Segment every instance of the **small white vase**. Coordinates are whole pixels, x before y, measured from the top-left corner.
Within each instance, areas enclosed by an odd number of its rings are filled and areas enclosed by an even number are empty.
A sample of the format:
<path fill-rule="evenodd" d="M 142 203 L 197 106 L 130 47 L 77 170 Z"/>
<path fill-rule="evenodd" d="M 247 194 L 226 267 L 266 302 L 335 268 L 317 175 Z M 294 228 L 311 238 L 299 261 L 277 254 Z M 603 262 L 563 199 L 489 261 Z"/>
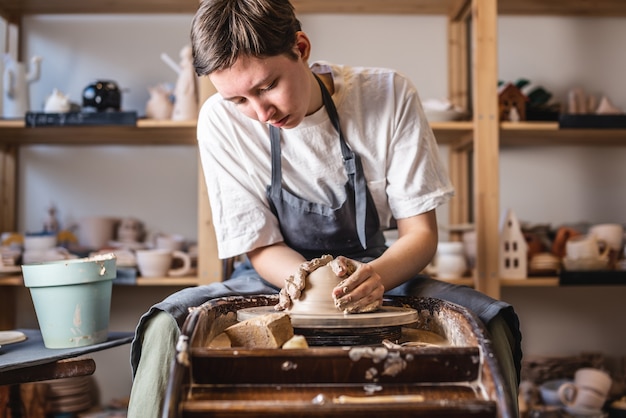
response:
<path fill-rule="evenodd" d="M 435 259 L 435 265 L 437 273 L 437 277 L 440 279 L 454 279 L 461 278 L 465 273 L 467 269 L 467 262 L 464 250 L 464 244 L 461 242 L 441 242 L 438 244 L 437 253 Z"/>

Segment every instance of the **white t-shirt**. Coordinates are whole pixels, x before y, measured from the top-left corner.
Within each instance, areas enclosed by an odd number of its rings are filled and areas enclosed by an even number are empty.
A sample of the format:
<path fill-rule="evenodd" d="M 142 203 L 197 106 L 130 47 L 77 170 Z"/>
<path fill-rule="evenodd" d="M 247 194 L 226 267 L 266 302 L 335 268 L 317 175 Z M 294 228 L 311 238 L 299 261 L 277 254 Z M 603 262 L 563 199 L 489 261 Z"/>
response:
<path fill-rule="evenodd" d="M 438 147 L 431 129 L 426 121 L 416 89 L 407 78 L 390 69 L 349 67 L 319 62 L 310 67 L 317 73 L 332 73 L 334 88 L 333 100 L 337 109 L 346 143 L 360 156 L 368 186 L 376 205 L 382 229 L 387 227 L 392 217 L 399 219 L 413 216 L 429 211 L 448 201 L 454 191 L 440 158 Z M 268 126 L 245 116 L 230 102 L 215 94 L 203 104 L 198 121 L 198 138 L 201 160 L 208 188 L 220 259 L 236 256 L 260 247 L 283 241 L 277 219 L 270 210 L 265 193 L 271 179 L 270 143 Z M 305 200 L 337 207 L 345 200 L 344 187 L 347 179 L 342 160 L 339 137 L 331 123 L 326 111 L 323 107 L 294 128 L 281 130 L 282 187 Z"/>

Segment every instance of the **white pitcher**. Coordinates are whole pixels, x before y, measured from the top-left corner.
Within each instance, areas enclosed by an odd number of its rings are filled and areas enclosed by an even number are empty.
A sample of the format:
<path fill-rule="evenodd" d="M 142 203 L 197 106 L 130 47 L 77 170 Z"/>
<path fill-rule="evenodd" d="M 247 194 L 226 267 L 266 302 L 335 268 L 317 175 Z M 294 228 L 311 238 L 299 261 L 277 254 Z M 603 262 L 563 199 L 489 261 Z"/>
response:
<path fill-rule="evenodd" d="M 9 54 L 4 54 L 4 61 L 3 88 L 3 104 L 2 109 L 4 118 L 23 118 L 30 109 L 29 84 L 39 79 L 41 58 L 37 56 L 31 57 L 31 65 L 29 71 L 26 70 L 25 64 L 18 62 Z"/>

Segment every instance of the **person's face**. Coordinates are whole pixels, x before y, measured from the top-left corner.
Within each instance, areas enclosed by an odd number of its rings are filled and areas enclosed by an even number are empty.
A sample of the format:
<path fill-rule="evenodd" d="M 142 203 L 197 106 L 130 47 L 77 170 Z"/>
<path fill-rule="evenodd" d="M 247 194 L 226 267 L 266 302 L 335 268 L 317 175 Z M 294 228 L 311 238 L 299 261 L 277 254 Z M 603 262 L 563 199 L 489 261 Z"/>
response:
<path fill-rule="evenodd" d="M 315 111 L 321 107 L 321 95 L 312 93 L 320 90 L 311 88 L 317 84 L 307 64 L 310 48 L 308 38 L 300 31 L 294 50 L 299 58 L 295 60 L 291 57 L 284 55 L 275 56 L 266 58 L 240 57 L 231 68 L 210 73 L 209 78 L 219 93 L 227 100 L 232 101 L 242 113 L 251 118 L 264 123 L 268 123 L 280 128 L 292 128 L 297 126 L 305 116 Z"/>

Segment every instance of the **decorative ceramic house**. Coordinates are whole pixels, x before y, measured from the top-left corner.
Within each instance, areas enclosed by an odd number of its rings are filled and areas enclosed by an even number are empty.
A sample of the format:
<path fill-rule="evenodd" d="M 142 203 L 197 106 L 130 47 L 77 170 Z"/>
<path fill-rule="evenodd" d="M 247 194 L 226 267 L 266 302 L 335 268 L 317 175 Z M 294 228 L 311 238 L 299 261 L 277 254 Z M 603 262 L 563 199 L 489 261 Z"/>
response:
<path fill-rule="evenodd" d="M 507 214 L 502 223 L 500 231 L 500 243 L 499 266 L 500 277 L 508 279 L 523 279 L 527 277 L 528 267 L 527 256 L 528 258 L 528 251 L 527 244 L 523 235 L 520 224 L 518 219 L 512 210 L 508 210 Z"/>
<path fill-rule="evenodd" d="M 519 121 L 526 120 L 526 103 L 528 99 L 521 90 L 512 83 L 505 83 L 500 86 L 498 92 L 499 114 L 499 121 Z"/>

